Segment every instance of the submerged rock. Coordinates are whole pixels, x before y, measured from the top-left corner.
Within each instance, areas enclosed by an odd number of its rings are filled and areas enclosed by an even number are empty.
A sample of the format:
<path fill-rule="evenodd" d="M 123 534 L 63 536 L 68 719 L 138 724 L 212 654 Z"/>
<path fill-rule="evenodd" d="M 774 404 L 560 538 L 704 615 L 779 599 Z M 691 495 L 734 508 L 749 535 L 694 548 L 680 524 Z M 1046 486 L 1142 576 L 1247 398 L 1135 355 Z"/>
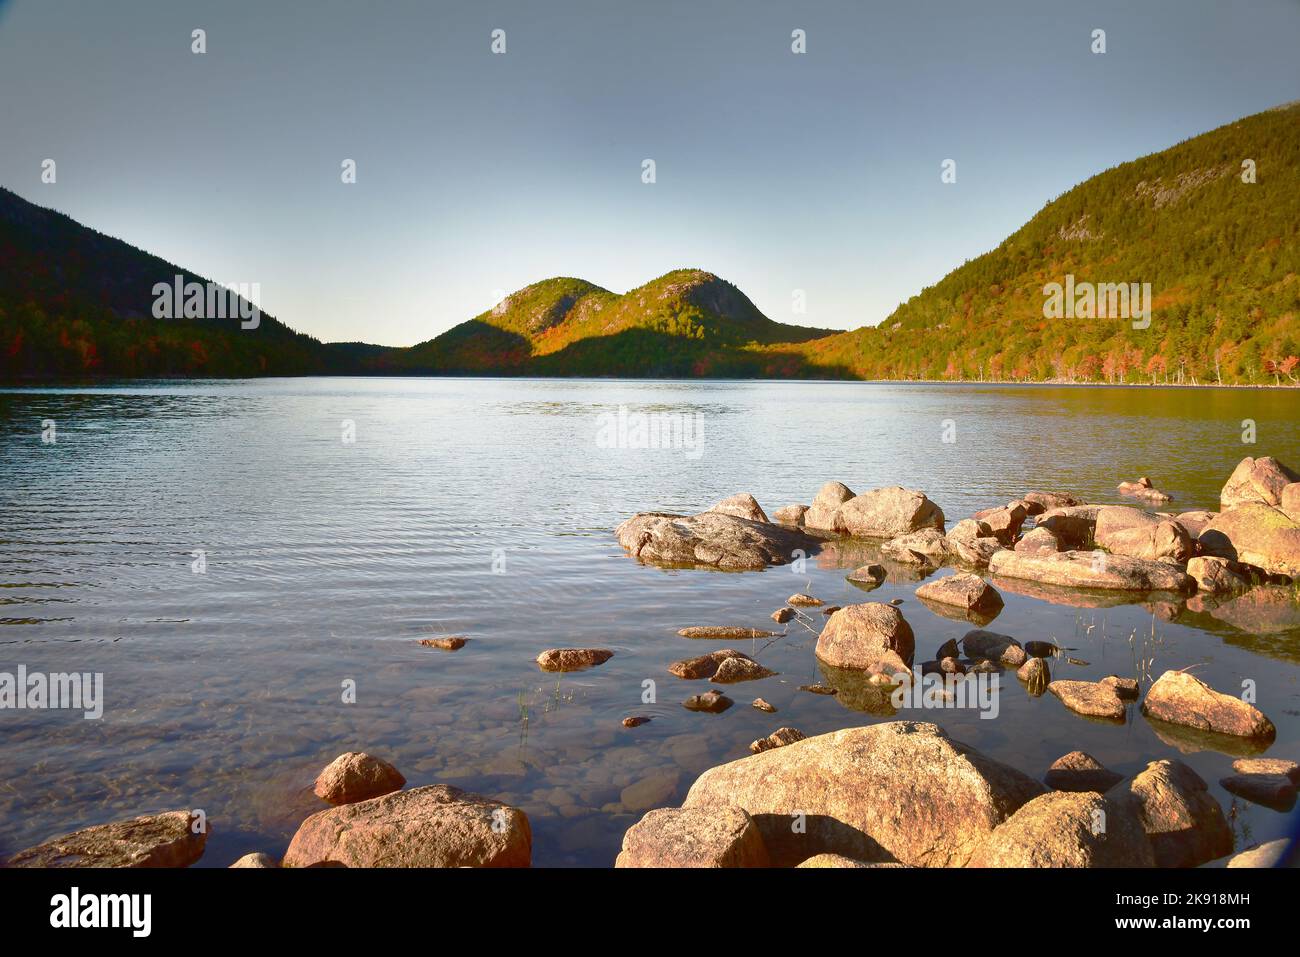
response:
<path fill-rule="evenodd" d="M 848 580 L 859 583 L 866 584 L 878 585 L 886 579 L 887 573 L 883 565 L 876 563 L 871 563 L 857 568 L 847 576 Z"/>
<path fill-rule="evenodd" d="M 1055 790 L 1075 792 L 1090 791 L 1104 793 L 1122 780 L 1123 776 L 1106 768 L 1092 756 L 1082 751 L 1073 751 L 1057 759 L 1049 768 L 1044 779 L 1047 786 Z"/>
<path fill-rule="evenodd" d="M 665 513 L 640 513 L 617 526 L 615 531 L 620 544 L 643 562 L 673 566 L 710 566 L 725 570 L 758 569 L 791 561 L 796 551 L 810 553 L 820 541 L 797 530 L 760 521 L 755 521 L 720 512 L 708 511 L 690 517 Z"/>
<path fill-rule="evenodd" d="M 990 571 L 997 576 L 1026 579 L 1053 585 L 1106 590 L 1191 592 L 1196 585 L 1183 571 L 1168 563 L 1107 554 L 1103 552 L 1071 551 L 1052 554 L 1042 553 L 1030 554 L 1004 550 L 995 554 L 990 563 Z"/>
<path fill-rule="evenodd" d="M 679 629 L 677 633 L 680 637 L 695 639 L 713 639 L 726 640 L 749 639 L 772 637 L 775 633 L 768 631 L 745 627 L 729 626 L 696 626 Z"/>
<path fill-rule="evenodd" d="M 733 700 L 720 692 L 713 690 L 691 696 L 682 705 L 689 710 L 710 713 L 721 713 L 728 709 L 734 704 Z"/>
<path fill-rule="evenodd" d="M 802 593 L 796 593 L 787 598 L 787 604 L 793 606 L 820 606 L 824 604 L 823 601 L 812 596 Z"/>
<path fill-rule="evenodd" d="M 726 648 L 691 658 L 671 663 L 668 667 L 669 672 L 679 678 L 690 680 L 713 678 L 725 661 L 733 659 L 742 660 L 751 660 L 748 655 L 734 649 Z"/>
<path fill-rule="evenodd" d="M 282 865 L 286 867 L 307 867 L 333 863 L 353 867 L 528 867 L 531 860 L 531 832 L 527 815 L 515 808 L 447 785 L 428 785 L 322 811 L 306 819 L 293 836 Z"/>
<path fill-rule="evenodd" d="M 206 844 L 207 828 L 195 832 L 199 820 L 189 810 L 177 810 L 118 822 L 88 827 L 18 852 L 5 862 L 5 867 L 148 868 L 173 868 L 186 867 L 198 860 Z"/>
<path fill-rule="evenodd" d="M 565 649 L 549 649 L 538 655 L 536 662 L 542 670 L 552 672 L 566 672 L 580 670 L 602 664 L 614 655 L 613 651 L 602 649 L 589 649 L 567 648 Z"/>
<path fill-rule="evenodd" d="M 1300 764 L 1289 759 L 1271 758 L 1239 758 L 1232 763 L 1233 770 L 1240 774 L 1247 775 L 1263 774 L 1268 775 L 1283 775 L 1289 778 L 1295 785 L 1300 785 Z"/>
<path fill-rule="evenodd" d="M 794 728 L 782 727 L 766 737 L 756 740 L 749 745 L 749 750 L 755 754 L 792 744 L 807 738 L 802 732 Z"/>
<path fill-rule="evenodd" d="M 1105 867 L 1151 867 L 1154 863 L 1152 848 L 1131 803 L 1109 799 L 1096 792 L 1056 791 L 1036 797 L 1023 805 L 993 831 L 971 858 L 968 867 Z"/>
<path fill-rule="evenodd" d="M 1143 713 L 1159 720 L 1208 732 L 1251 738 L 1273 739 L 1276 732 L 1273 723 L 1253 706 L 1238 698 L 1218 692 L 1187 671 L 1167 671 L 1152 685 L 1142 706 Z"/>
<path fill-rule="evenodd" d="M 914 636 L 911 628 L 900 612 L 893 606 L 874 602 L 847 605 L 829 617 L 820 634 L 816 646 L 816 656 L 822 661 L 836 667 L 869 670 L 878 665 L 892 667 L 899 662 L 909 666 L 914 656 Z"/>
<path fill-rule="evenodd" d="M 1230 853 L 1233 845 L 1232 834 L 1220 807 L 1208 790 L 1206 783 L 1191 768 L 1179 761 L 1162 760 L 1149 763 L 1146 768 L 1127 782 L 1124 788 L 1136 803 L 1140 820 L 1150 842 L 1157 867 L 1194 867 Z"/>
<path fill-rule="evenodd" d="M 963 866 L 988 834 L 1021 805 L 1044 791 L 1041 784 L 965 745 L 953 741 L 934 724 L 898 721 L 824 734 L 707 770 L 690 788 L 684 807 L 740 806 L 755 819 L 775 864 L 790 865 L 820 853 L 837 853 L 861 861 L 895 861 L 915 866 Z M 790 825 L 798 813 L 807 828 L 801 832 Z"/>
<path fill-rule="evenodd" d="M 767 867 L 770 861 L 759 830 L 746 812 L 737 807 L 711 807 L 707 808 L 663 808 L 650 811 L 625 833 L 615 868 L 698 868 Z"/>
<path fill-rule="evenodd" d="M 421 639 L 419 643 L 423 646 L 452 651 L 458 650 L 463 647 L 467 643 L 467 639 L 461 636 L 441 636 L 437 637 Z"/>
<path fill-rule="evenodd" d="M 1131 678 L 1126 678 L 1114 675 L 1110 675 L 1101 679 L 1101 684 L 1110 686 L 1122 700 L 1136 700 L 1140 694 L 1140 686 L 1138 680 Z"/>
<path fill-rule="evenodd" d="M 1026 662 L 1027 653 L 1018 641 L 1010 636 L 983 630 L 972 630 L 962 638 L 961 643 L 967 655 L 972 658 L 985 658 L 999 661 L 1002 665 L 1018 668 Z"/>
<path fill-rule="evenodd" d="M 401 789 L 406 783 L 404 776 L 390 763 L 363 752 L 347 752 L 338 757 L 319 773 L 314 785 L 314 792 L 316 796 L 333 805 L 349 804 L 380 796 Z"/>
<path fill-rule="evenodd" d="M 1256 773 L 1231 775 L 1221 779 L 1220 784 L 1226 790 L 1248 801 L 1285 812 L 1290 811 L 1296 803 L 1297 791 L 1296 784 L 1285 774 Z"/>

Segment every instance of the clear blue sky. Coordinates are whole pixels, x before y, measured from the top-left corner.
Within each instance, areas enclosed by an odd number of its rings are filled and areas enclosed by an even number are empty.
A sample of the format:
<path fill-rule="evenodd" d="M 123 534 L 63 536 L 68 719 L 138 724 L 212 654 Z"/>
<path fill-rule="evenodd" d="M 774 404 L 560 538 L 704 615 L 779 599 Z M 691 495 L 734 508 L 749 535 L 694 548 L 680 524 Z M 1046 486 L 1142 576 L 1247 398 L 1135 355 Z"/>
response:
<path fill-rule="evenodd" d="M 760 0 L 347 3 L 0 0 L 0 185 L 214 279 L 261 283 L 263 309 L 319 338 L 411 345 L 488 308 L 495 295 L 553 275 L 580 276 L 620 293 L 680 265 L 706 268 L 736 283 L 773 319 L 839 328 L 878 323 L 901 301 L 1002 240 L 1049 200 L 1093 173 L 1300 95 L 1300 1 L 1128 0 L 1121 2 L 764 2 Z M 40 183 L 40 163 L 47 156 L 58 162 L 58 183 Z M 358 161 L 357 185 L 339 183 L 344 158 Z M 207 54 L 189 52 L 195 27 L 207 29 Z M 940 163 L 957 160 L 957 184 L 940 183 Z M 1090 52 L 1092 29 L 1107 30 L 1106 54 Z M 789 51 L 794 28 L 807 31 L 807 54 Z M 793 289 L 806 290 L 807 314 L 791 315 Z M 506 55 L 489 51 L 494 28 L 506 30 Z M 657 184 L 640 182 L 645 157 L 657 161 Z"/>

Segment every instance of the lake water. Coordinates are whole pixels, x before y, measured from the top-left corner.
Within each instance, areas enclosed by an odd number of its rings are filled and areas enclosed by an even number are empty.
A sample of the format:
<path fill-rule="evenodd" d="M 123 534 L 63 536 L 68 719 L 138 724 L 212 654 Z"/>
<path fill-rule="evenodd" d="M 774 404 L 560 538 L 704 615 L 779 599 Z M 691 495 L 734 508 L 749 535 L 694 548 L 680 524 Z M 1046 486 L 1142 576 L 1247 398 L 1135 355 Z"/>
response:
<path fill-rule="evenodd" d="M 0 390 L 0 670 L 104 672 L 105 715 L 98 721 L 65 711 L 0 711 L 0 856 L 79 827 L 167 809 L 203 808 L 213 829 L 201 866 L 225 866 L 250 850 L 281 854 L 299 821 L 323 806 L 309 791 L 316 772 L 341 752 L 364 749 L 394 762 L 412 786 L 446 782 L 523 807 L 533 823 L 535 865 L 612 865 L 624 831 L 649 807 L 677 804 L 703 769 L 746 755 L 749 742 L 784 725 L 812 734 L 891 718 L 854 709 L 854 695 L 818 696 L 797 689 L 825 679 L 814 656 L 815 634 L 792 623 L 782 640 L 734 643 L 780 675 L 728 688 L 737 705 L 719 716 L 686 711 L 680 702 L 709 685 L 671 677 L 668 663 L 725 645 L 677 637 L 677 628 L 711 623 L 774 627 L 767 616 L 797 590 L 835 604 L 897 598 L 916 634 L 918 662 L 974 625 L 937 615 L 914 598 L 916 583 L 902 570 L 868 597 L 844 578 L 872 549 L 840 544 L 794 566 L 738 574 L 641 566 L 618 546 L 611 529 L 636 511 L 696 512 L 737 491 L 751 491 L 767 510 L 810 499 L 825 480 L 841 480 L 857 491 L 894 483 L 924 489 L 952 522 L 1035 489 L 1068 491 L 1094 502 L 1122 502 L 1115 484 L 1145 474 L 1176 498 L 1169 509 L 1216 508 L 1220 487 L 1242 456 L 1271 454 L 1300 466 L 1300 391 L 827 383 L 322 378 L 144 383 Z M 1259 705 L 1279 728 L 1269 755 L 1300 759 L 1300 606 L 1285 588 L 1210 610 L 1159 601 L 1084 608 L 1003 591 L 1007 606 L 989 627 L 1023 640 L 1057 640 L 1084 664 L 1053 663 L 1054 676 L 1087 678 L 1189 667 L 1222 691 L 1256 681 Z M 995 721 L 971 711 L 904 711 L 1039 779 L 1053 759 L 1078 747 L 1125 774 L 1165 756 L 1190 762 L 1230 814 L 1240 845 L 1284 834 L 1285 815 L 1237 800 L 1218 786 L 1233 756 L 1159 737 L 1133 706 L 1124 725 L 1096 723 L 1069 712 L 1051 694 L 1035 699 L 1007 674 Z M 697 414 L 704 434 L 699 450 L 611 448 L 599 440 L 600 415 L 627 411 Z M 610 662 L 580 674 L 541 674 L 533 659 L 547 647 L 612 648 Z M 472 640 L 452 654 L 418 645 L 420 637 L 463 634 Z M 759 695 L 779 708 L 773 715 L 749 707 Z M 632 730 L 619 722 L 637 713 L 654 719 Z M 657 703 L 641 703 L 646 679 L 654 680 Z M 42 442 L 43 420 L 53 420 L 57 443 Z M 1244 420 L 1253 420 L 1257 443 L 1243 443 Z M 342 702 L 346 680 L 355 681 L 356 703 Z"/>

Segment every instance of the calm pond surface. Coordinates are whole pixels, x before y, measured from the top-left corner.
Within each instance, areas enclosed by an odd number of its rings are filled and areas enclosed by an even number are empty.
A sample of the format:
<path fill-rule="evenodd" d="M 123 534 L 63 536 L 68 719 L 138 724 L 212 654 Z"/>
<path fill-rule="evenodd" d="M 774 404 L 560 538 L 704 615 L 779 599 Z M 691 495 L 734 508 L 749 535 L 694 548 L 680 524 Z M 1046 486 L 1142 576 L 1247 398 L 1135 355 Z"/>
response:
<path fill-rule="evenodd" d="M 1145 474 L 1175 498 L 1169 509 L 1216 508 L 1219 489 L 1242 456 L 1271 454 L 1300 466 L 1300 391 L 831 383 L 323 378 L 118 384 L 0 390 L 0 670 L 104 672 L 105 711 L 100 721 L 66 711 L 0 711 L 0 856 L 82 826 L 178 807 L 203 808 L 212 827 L 202 866 L 225 866 L 250 850 L 281 854 L 301 818 L 323 806 L 309 791 L 316 773 L 343 750 L 367 750 L 395 763 L 412 786 L 446 782 L 523 807 L 532 819 L 535 865 L 612 865 L 623 833 L 647 808 L 679 803 L 700 771 L 747 754 L 749 742 L 784 725 L 812 734 L 892 718 L 855 709 L 861 698 L 810 695 L 798 686 L 826 680 L 814 656 L 815 634 L 795 624 L 775 643 L 694 641 L 676 636 L 682 626 L 728 623 L 780 630 L 767 616 L 797 590 L 836 604 L 897 598 L 916 634 L 918 662 L 975 625 L 937 615 L 913 597 L 917 581 L 901 568 L 869 597 L 843 577 L 873 554 L 864 544 L 835 544 L 795 566 L 739 574 L 642 566 L 616 544 L 613 526 L 637 511 L 697 512 L 738 491 L 752 492 L 769 513 L 836 478 L 858 491 L 894 483 L 922 489 L 943 508 L 950 523 L 1033 490 L 1069 491 L 1091 502 L 1122 502 L 1115 484 Z M 1158 600 L 1089 608 L 1002 590 L 1007 606 L 989 627 L 1022 640 L 1057 640 L 1084 664 L 1053 663 L 1054 676 L 1087 678 L 1189 667 L 1222 691 L 1256 681 L 1259 705 L 1279 729 L 1268 755 L 1300 759 L 1300 609 L 1294 588 L 1257 593 L 1217 608 Z M 1062 753 L 1081 748 L 1122 774 L 1165 756 L 1190 762 L 1229 813 L 1240 846 L 1286 833 L 1286 815 L 1237 800 L 1218 786 L 1234 756 L 1157 734 L 1133 705 L 1122 726 L 1075 716 L 1052 695 L 1033 698 L 1007 673 L 994 721 L 973 711 L 903 710 L 898 717 L 939 722 L 955 737 L 1038 778 Z M 752 653 L 779 676 L 728 687 L 737 705 L 719 716 L 686 711 L 680 702 L 710 685 L 671 677 L 667 664 L 727 644 Z M 599 427 L 623 405 L 631 413 L 689 414 L 704 430 L 698 450 L 610 448 Z M 533 658 L 547 647 L 609 647 L 616 655 L 597 669 L 559 676 L 540 673 Z M 419 646 L 420 637 L 461 634 L 472 640 L 454 654 Z M 780 709 L 768 715 L 748 706 L 759 695 Z M 654 716 L 635 730 L 619 723 L 633 713 Z M 41 442 L 45 419 L 55 421 L 57 443 Z M 641 703 L 646 679 L 655 681 L 656 704 Z M 347 679 L 356 682 L 356 703 L 341 701 Z M 1242 442 L 1245 419 L 1253 420 L 1257 443 Z"/>

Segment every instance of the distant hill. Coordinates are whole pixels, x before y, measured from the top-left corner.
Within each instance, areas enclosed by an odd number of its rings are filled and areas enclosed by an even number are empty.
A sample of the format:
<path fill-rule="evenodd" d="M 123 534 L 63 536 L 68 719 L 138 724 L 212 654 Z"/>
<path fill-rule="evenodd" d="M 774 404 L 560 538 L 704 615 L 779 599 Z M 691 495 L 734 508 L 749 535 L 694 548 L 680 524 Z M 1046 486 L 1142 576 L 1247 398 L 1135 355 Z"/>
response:
<path fill-rule="evenodd" d="M 296 332 L 263 313 L 256 329 L 241 330 L 238 318 L 189 320 L 153 318 L 154 283 L 174 283 L 174 276 L 206 285 L 207 279 L 81 224 L 60 213 L 30 203 L 0 187 L 0 375 L 23 377 L 102 375 L 125 376 L 259 376 L 342 371 L 341 362 L 316 339 Z"/>
<path fill-rule="evenodd" d="M 556 278 L 535 283 L 506 297 L 497 306 L 422 344 L 362 360 L 375 371 L 401 372 L 572 375 L 695 376 L 749 374 L 764 360 L 752 351 L 758 347 L 801 342 L 831 334 L 830 330 L 783 324 L 767 318 L 738 288 L 703 270 L 680 269 L 620 295 L 580 279 Z"/>
<path fill-rule="evenodd" d="M 968 262 L 898 307 L 881 325 L 839 333 L 769 320 L 737 287 L 702 269 L 678 269 L 621 295 L 580 279 L 554 277 L 520 289 L 489 310 L 409 349 L 355 342 L 323 344 L 263 315 L 259 330 L 240 330 L 237 321 L 153 319 L 153 283 L 199 276 L 0 189 L 0 375 L 236 376 L 351 373 L 907 379 L 1264 384 L 1300 381 L 1300 103 L 1257 114 L 1095 176 L 1054 200 L 994 250 Z M 1079 285 L 1150 283 L 1152 308 L 1147 329 L 1126 318 L 1045 318 L 1044 287 L 1068 279 Z M 1253 161 L 1256 182 L 1242 182 L 1244 160 Z"/>
<path fill-rule="evenodd" d="M 1050 203 L 993 251 L 970 261 L 901 305 L 884 323 L 809 342 L 795 352 L 808 366 L 847 371 L 855 378 L 996 379 L 1110 382 L 1287 383 L 1300 374 L 1300 259 L 1300 104 L 1292 104 L 1241 120 L 1094 176 Z M 1143 331 L 1120 319 L 1044 319 L 1044 285 L 1066 279 L 1093 283 L 1150 282 L 1153 299 L 1151 326 Z M 1254 160 L 1257 182 L 1242 182 L 1243 160 Z"/>

